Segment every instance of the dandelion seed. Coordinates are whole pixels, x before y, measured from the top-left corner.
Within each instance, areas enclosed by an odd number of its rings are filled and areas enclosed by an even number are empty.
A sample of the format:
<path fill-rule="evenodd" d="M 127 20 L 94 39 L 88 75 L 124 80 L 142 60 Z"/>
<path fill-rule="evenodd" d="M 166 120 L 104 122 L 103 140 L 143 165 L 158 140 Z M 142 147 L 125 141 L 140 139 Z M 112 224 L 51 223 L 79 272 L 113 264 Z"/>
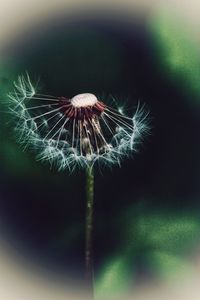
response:
<path fill-rule="evenodd" d="M 77 166 L 85 168 L 92 165 L 97 162 L 107 165 L 114 164 L 120 164 L 122 159 L 130 155 L 135 151 L 144 134 L 148 131 L 147 116 L 142 107 L 137 109 L 133 117 L 126 116 L 121 107 L 112 108 L 108 106 L 95 96 L 94 94 L 88 93 L 79 94 L 71 98 L 59 97 L 37 94 L 28 74 L 25 76 L 19 76 L 17 81 L 14 84 L 15 90 L 9 94 L 11 111 L 17 119 L 15 130 L 19 141 L 25 148 L 29 147 L 34 149 L 38 160 L 47 161 L 52 165 L 56 166 L 58 170 L 73 169 Z"/>

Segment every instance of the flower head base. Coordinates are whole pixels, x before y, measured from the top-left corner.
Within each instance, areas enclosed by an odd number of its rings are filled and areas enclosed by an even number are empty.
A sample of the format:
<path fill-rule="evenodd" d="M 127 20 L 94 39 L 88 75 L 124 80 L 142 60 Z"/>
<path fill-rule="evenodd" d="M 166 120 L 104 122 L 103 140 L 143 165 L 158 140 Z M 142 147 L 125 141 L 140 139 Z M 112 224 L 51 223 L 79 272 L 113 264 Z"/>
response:
<path fill-rule="evenodd" d="M 76 166 L 85 167 L 91 166 L 96 162 L 108 165 L 117 163 L 120 164 L 122 158 L 129 156 L 132 152 L 137 150 L 137 146 L 140 141 L 143 134 L 148 131 L 148 126 L 146 120 L 147 114 L 144 113 L 143 109 L 137 109 L 133 117 L 129 117 L 123 114 L 120 109 L 116 110 L 108 106 L 98 99 L 95 95 L 88 93 L 77 95 L 70 99 L 63 97 L 54 97 L 46 95 L 37 94 L 27 73 L 26 77 L 21 76 L 14 84 L 15 88 L 14 92 L 9 94 L 11 111 L 16 117 L 16 125 L 15 129 L 20 143 L 26 147 L 33 148 L 37 154 L 37 159 L 44 161 L 48 161 L 51 165 L 55 165 L 60 170 L 68 168 L 73 170 Z"/>

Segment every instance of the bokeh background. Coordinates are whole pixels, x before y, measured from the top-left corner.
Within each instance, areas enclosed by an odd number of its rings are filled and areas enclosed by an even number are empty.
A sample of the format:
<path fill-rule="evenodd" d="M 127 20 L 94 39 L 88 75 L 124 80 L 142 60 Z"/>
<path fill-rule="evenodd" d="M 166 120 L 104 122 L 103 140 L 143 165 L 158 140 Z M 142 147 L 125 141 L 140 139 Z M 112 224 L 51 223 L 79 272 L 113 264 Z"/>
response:
<path fill-rule="evenodd" d="M 43 94 L 71 97 L 79 93 L 88 92 L 100 95 L 109 101 L 109 97 L 114 96 L 121 105 L 134 111 L 139 101 L 150 111 L 151 134 L 146 137 L 137 154 L 123 162 L 121 167 L 95 168 L 95 206 L 94 239 L 95 275 L 95 299 L 100 299 L 199 299 L 198 278 L 200 271 L 200 220 L 199 215 L 200 135 L 200 85 L 199 4 L 195 1 L 170 1 L 166 4 L 160 1 L 140 1 L 119 3 L 111 1 L 99 3 L 62 1 L 15 1 L 0 1 L 1 14 L 0 45 L 0 230 L 0 295 L 4 300 L 27 299 L 31 300 L 50 299 L 84 299 L 84 260 L 85 172 L 78 169 L 73 175 L 68 172 L 58 172 L 36 161 L 34 153 L 22 151 L 15 139 L 11 117 L 7 112 L 8 92 L 13 89 L 13 80 L 27 71 L 34 82 L 39 82 L 39 87 Z"/>

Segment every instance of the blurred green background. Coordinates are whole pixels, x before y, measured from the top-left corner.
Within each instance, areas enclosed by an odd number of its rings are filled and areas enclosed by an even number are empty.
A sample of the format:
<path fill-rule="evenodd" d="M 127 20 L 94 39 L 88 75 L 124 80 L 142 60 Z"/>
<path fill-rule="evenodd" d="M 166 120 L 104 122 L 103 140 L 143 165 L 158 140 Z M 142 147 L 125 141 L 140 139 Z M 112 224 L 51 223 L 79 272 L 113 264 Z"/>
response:
<path fill-rule="evenodd" d="M 22 151 L 16 141 L 13 132 L 13 123 L 9 114 L 5 112 L 7 108 L 7 94 L 13 87 L 13 80 L 27 70 L 34 83 L 40 78 L 39 87 L 44 94 L 71 97 L 79 93 L 90 92 L 107 99 L 112 95 L 118 99 L 120 105 L 126 104 L 128 108 L 134 109 L 139 101 L 145 104 L 151 115 L 151 135 L 146 138 L 138 153 L 133 157 L 123 162 L 121 167 L 95 168 L 95 231 L 94 235 L 95 277 L 95 285 L 96 297 L 100 299 L 121 299 L 122 295 L 141 283 L 154 279 L 161 280 L 174 280 L 191 272 L 191 266 L 188 256 L 199 244 L 200 223 L 199 218 L 199 202 L 200 140 L 199 136 L 200 114 L 200 51 L 180 21 L 174 19 L 167 13 L 162 13 L 153 19 L 147 19 L 137 24 L 129 22 L 79 16 L 66 22 L 64 18 L 49 24 L 41 24 L 17 39 L 5 50 L 9 59 L 1 62 L 0 75 L 0 98 L 2 99 L 0 107 L 0 158 L 1 162 L 0 185 L 1 190 L 0 211 L 2 233 L 19 252 L 28 259 L 56 273 L 66 273 L 75 279 L 83 277 L 84 267 L 84 250 L 85 176 L 84 171 L 78 170 L 73 174 L 49 169 L 49 165 L 43 165 L 35 160 L 34 153 Z"/>

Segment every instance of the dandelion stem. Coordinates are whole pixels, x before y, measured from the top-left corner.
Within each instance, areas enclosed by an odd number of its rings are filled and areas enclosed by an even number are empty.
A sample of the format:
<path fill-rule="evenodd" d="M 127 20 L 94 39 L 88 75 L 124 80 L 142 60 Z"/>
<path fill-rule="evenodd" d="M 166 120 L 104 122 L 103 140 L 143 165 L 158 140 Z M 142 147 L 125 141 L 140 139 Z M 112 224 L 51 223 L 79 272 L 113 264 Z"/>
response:
<path fill-rule="evenodd" d="M 86 175 L 86 238 L 85 251 L 86 281 L 88 289 L 91 299 L 93 299 L 93 292 L 94 294 L 93 287 L 93 282 L 94 278 L 93 273 L 93 241 L 92 237 L 93 229 L 93 213 L 94 193 L 94 174 L 93 167 L 91 166 L 87 168 Z"/>

